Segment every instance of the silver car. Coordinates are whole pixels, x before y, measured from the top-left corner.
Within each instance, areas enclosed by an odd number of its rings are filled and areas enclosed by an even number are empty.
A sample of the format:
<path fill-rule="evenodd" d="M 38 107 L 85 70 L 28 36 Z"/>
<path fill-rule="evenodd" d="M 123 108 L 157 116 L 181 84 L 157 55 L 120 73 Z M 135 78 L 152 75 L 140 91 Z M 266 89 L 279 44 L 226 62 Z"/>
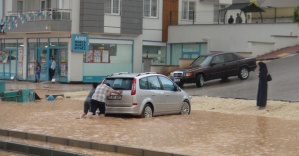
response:
<path fill-rule="evenodd" d="M 136 115 L 144 118 L 149 117 L 160 115 L 171 114 L 190 114 L 191 109 L 190 96 L 167 77 L 163 75 L 155 73 L 116 73 L 107 77 L 104 81 L 105 83 L 109 83 L 112 88 L 116 90 L 123 90 L 122 95 L 111 95 L 107 97 L 106 102 L 106 114 L 127 114 Z"/>

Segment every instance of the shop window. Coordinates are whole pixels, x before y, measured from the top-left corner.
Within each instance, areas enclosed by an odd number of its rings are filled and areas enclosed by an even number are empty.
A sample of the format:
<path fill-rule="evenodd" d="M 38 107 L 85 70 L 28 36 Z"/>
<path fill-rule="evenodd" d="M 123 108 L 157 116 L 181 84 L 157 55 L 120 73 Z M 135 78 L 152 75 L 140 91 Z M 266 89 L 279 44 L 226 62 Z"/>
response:
<path fill-rule="evenodd" d="M 35 59 L 36 61 L 35 49 L 28 49 L 28 63 L 29 61 L 28 66 L 28 76 L 32 78 L 36 77 L 35 76 Z"/>
<path fill-rule="evenodd" d="M 89 50 L 89 51 L 85 53 L 84 60 L 85 63 L 110 63 L 110 56 L 109 49 L 100 49 L 98 50 Z"/>
<path fill-rule="evenodd" d="M 162 65 L 166 64 L 166 47 L 156 46 L 143 46 L 143 58 L 151 58 L 152 60 L 152 64 L 155 65 Z"/>
<path fill-rule="evenodd" d="M 84 62 L 87 63 L 110 63 L 110 57 L 117 56 L 117 45 L 115 44 L 90 44 L 89 47 L 90 50 L 84 54 Z"/>

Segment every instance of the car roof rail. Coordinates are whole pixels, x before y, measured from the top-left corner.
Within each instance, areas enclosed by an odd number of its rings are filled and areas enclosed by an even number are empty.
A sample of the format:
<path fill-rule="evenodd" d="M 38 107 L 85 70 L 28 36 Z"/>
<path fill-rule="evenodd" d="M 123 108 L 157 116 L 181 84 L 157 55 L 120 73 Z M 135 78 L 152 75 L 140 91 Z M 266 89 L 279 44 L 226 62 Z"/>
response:
<path fill-rule="evenodd" d="M 159 74 L 156 72 L 146 72 L 142 73 L 139 73 L 137 76 L 148 74 Z"/>
<path fill-rule="evenodd" d="M 129 72 L 117 72 L 119 73 L 114 73 L 109 76 L 120 75 L 125 74 L 129 74 Z"/>

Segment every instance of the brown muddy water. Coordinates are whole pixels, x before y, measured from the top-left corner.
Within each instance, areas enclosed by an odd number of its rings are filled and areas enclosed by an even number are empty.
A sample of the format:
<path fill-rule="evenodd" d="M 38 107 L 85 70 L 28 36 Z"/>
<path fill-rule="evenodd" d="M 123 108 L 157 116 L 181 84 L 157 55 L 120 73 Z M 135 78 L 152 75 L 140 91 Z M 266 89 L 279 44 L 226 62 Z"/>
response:
<path fill-rule="evenodd" d="M 80 115 L 83 108 L 83 101 L 72 99 L 58 99 L 52 102 L 44 100 L 37 102 L 26 103 L 0 102 L 0 128 L 61 137 L 104 143 L 121 145 L 189 155 L 275 155 L 286 155 L 291 156 L 299 155 L 299 120 L 281 120 L 283 119 L 251 115 L 243 115 L 227 114 L 216 112 L 211 112 L 196 110 L 192 110 L 191 114 L 187 116 L 176 115 L 162 116 L 146 119 L 131 117 L 111 116 L 113 117 L 96 117 L 92 119 L 75 119 Z"/>

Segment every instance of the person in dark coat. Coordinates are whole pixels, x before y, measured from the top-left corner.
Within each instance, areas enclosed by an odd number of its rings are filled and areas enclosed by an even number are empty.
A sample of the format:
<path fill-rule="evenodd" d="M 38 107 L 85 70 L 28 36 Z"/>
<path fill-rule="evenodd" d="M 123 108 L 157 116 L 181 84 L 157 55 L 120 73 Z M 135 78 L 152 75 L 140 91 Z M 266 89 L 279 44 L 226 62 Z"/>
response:
<path fill-rule="evenodd" d="M 234 19 L 232 15 L 231 15 L 229 19 L 228 18 L 228 23 L 231 24 L 235 23 L 234 22 Z"/>
<path fill-rule="evenodd" d="M 260 62 L 258 63 L 259 67 L 259 82 L 258 86 L 257 101 L 257 107 L 260 109 L 264 109 L 266 107 L 267 99 L 267 95 L 268 85 L 267 78 L 268 70 L 266 64 L 264 62 Z"/>

